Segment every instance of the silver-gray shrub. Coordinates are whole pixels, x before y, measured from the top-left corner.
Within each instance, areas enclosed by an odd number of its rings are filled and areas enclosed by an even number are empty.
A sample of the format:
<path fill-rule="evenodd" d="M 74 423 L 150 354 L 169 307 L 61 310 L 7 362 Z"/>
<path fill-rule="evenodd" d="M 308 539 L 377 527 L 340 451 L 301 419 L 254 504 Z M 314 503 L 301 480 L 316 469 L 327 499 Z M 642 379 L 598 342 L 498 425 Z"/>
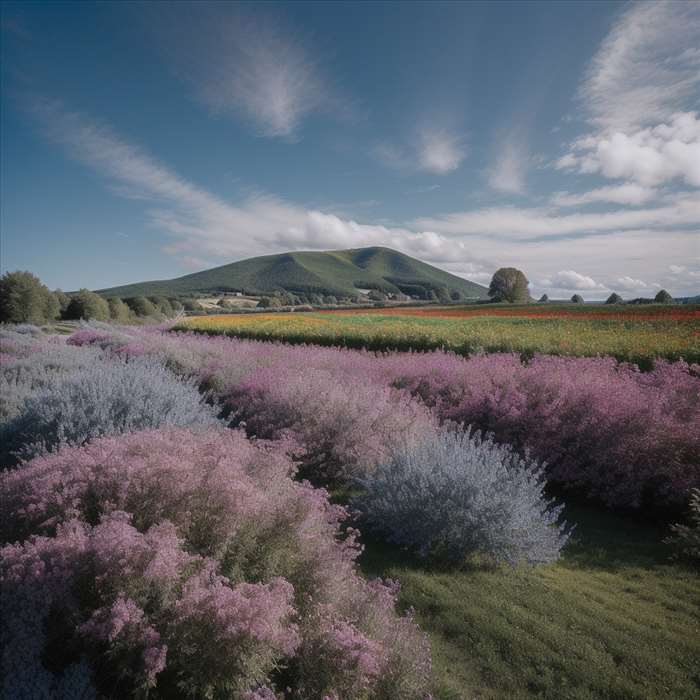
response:
<path fill-rule="evenodd" d="M 41 386 L 24 397 L 13 417 L 4 422 L 0 430 L 5 462 L 12 461 L 11 457 L 25 459 L 54 449 L 62 444 L 82 444 L 97 437 L 166 426 L 208 427 L 218 424 L 216 407 L 208 404 L 199 392 L 195 381 L 178 378 L 157 359 L 144 357 L 128 359 L 102 356 L 93 352 L 85 355 L 82 348 L 71 348 L 82 360 L 78 371 L 60 370 L 42 379 Z"/>
<path fill-rule="evenodd" d="M 14 354 L 4 352 L 0 364 L 0 426 L 18 414 L 25 399 L 56 380 L 57 377 L 76 373 L 99 356 L 99 351 L 93 348 L 74 348 L 61 343 L 38 342 L 29 336 L 20 336 L 6 332 L 0 334 L 1 350 L 15 350 Z"/>
<path fill-rule="evenodd" d="M 470 555 L 479 555 L 500 563 L 515 565 L 522 562 L 537 564 L 555 561 L 569 538 L 570 530 L 559 519 L 563 506 L 557 506 L 545 497 L 542 467 L 532 460 L 521 458 L 507 446 L 499 445 L 475 432 L 444 430 L 417 444 L 399 449 L 366 478 L 359 481 L 364 492 L 353 501 L 361 513 L 366 525 L 387 537 L 390 541 L 417 551 L 421 555 L 432 555 L 462 564 Z"/>

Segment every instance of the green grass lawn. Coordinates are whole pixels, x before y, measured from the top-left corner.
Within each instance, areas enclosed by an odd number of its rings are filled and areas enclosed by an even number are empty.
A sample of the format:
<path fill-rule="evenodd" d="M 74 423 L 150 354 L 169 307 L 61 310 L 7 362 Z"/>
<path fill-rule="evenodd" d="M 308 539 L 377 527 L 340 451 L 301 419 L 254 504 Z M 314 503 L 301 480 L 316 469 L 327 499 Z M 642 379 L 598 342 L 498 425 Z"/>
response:
<path fill-rule="evenodd" d="M 578 527 L 559 564 L 528 570 L 486 569 L 442 570 L 380 543 L 369 541 L 361 562 L 366 574 L 397 578 L 402 584 L 401 604 L 415 607 L 419 624 L 430 634 L 433 652 L 436 698 L 445 699 L 544 697 L 548 698 L 667 699 L 700 698 L 700 578 L 697 571 L 669 562 L 669 548 L 661 542 L 667 531 L 627 519 L 585 508 L 567 508 L 567 519 Z"/>

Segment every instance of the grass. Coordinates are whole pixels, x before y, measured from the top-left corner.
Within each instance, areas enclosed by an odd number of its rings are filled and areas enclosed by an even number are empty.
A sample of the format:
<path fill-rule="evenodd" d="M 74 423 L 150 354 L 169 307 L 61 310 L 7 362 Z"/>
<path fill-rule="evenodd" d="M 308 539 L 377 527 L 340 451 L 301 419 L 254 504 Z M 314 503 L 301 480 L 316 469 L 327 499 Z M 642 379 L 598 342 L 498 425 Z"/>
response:
<path fill-rule="evenodd" d="M 531 317 L 525 313 L 541 312 L 539 307 L 495 307 L 490 312 L 482 306 L 424 310 L 420 309 L 365 312 L 272 313 L 268 314 L 215 316 L 188 318 L 175 328 L 256 339 L 385 350 L 428 350 L 442 348 L 466 355 L 479 351 L 494 352 L 544 353 L 563 355 L 593 356 L 603 354 L 648 366 L 656 356 L 673 360 L 683 358 L 690 362 L 700 362 L 700 312 L 697 307 L 648 307 L 638 311 L 628 307 L 598 307 L 593 311 L 561 306 L 558 311 L 548 308 L 545 317 Z"/>
<path fill-rule="evenodd" d="M 485 569 L 443 570 L 379 542 L 369 541 L 361 562 L 365 573 L 398 579 L 402 583 L 401 604 L 415 607 L 418 621 L 432 639 L 436 698 L 447 700 L 474 698 L 606 698 L 611 699 L 700 698 L 700 578 L 695 571 L 669 562 L 669 548 L 660 541 L 667 532 L 639 522 L 578 506 L 567 510 L 567 519 L 577 525 L 576 535 L 558 564 L 530 570 Z"/>

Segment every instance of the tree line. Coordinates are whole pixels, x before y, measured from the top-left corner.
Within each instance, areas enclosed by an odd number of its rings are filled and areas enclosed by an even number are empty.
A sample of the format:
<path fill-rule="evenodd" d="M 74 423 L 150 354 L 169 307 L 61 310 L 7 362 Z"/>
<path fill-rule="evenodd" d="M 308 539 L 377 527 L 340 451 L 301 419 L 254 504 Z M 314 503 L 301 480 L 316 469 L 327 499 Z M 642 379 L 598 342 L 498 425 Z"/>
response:
<path fill-rule="evenodd" d="M 523 271 L 510 267 L 497 270 L 490 283 L 488 294 L 491 300 L 495 302 L 522 303 L 529 303 L 533 301 L 529 292 L 529 282 Z M 659 303 L 664 304 L 671 303 L 675 300 L 665 289 L 661 289 L 653 299 L 639 298 L 626 301 L 617 293 L 612 293 L 604 303 L 608 304 L 626 304 Z M 570 299 L 571 303 L 581 304 L 586 303 L 580 294 L 576 293 Z M 547 294 L 543 294 L 538 301 L 543 304 L 550 301 Z"/>
<path fill-rule="evenodd" d="M 87 289 L 82 289 L 74 293 L 68 294 L 59 289 L 52 291 L 45 286 L 38 277 L 27 271 L 6 272 L 0 279 L 0 323 L 29 323 L 35 325 L 41 325 L 57 320 L 94 320 L 127 323 L 143 318 L 163 319 L 175 316 L 183 310 L 183 306 L 178 300 L 160 296 L 149 297 L 139 296 L 123 299 L 116 297 L 106 298 Z"/>

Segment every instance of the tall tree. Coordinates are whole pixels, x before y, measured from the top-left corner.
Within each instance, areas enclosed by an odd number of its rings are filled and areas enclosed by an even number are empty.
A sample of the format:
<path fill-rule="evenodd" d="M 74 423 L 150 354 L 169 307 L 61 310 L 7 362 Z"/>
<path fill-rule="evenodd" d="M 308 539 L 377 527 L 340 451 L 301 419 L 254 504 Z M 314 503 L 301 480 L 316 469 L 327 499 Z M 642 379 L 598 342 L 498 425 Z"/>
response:
<path fill-rule="evenodd" d="M 0 322 L 11 323 L 29 323 L 37 325 L 41 325 L 57 317 L 60 311 L 59 301 L 41 281 L 38 277 L 27 271 L 6 272 L 0 279 Z"/>
<path fill-rule="evenodd" d="M 654 303 L 660 303 L 665 304 L 673 302 L 673 298 L 665 289 L 661 289 L 656 295 L 654 299 Z"/>
<path fill-rule="evenodd" d="M 583 298 L 582 296 L 578 294 L 574 294 L 571 298 L 571 303 L 581 304 L 585 303 Z"/>
<path fill-rule="evenodd" d="M 528 280 L 523 272 L 515 268 L 501 268 L 494 273 L 489 289 L 488 294 L 491 299 L 496 302 L 525 303 L 529 301 L 530 297 L 528 287 Z"/>
<path fill-rule="evenodd" d="M 608 304 L 620 304 L 625 303 L 623 299 L 620 295 L 616 293 L 612 293 L 607 299 L 605 303 Z"/>

